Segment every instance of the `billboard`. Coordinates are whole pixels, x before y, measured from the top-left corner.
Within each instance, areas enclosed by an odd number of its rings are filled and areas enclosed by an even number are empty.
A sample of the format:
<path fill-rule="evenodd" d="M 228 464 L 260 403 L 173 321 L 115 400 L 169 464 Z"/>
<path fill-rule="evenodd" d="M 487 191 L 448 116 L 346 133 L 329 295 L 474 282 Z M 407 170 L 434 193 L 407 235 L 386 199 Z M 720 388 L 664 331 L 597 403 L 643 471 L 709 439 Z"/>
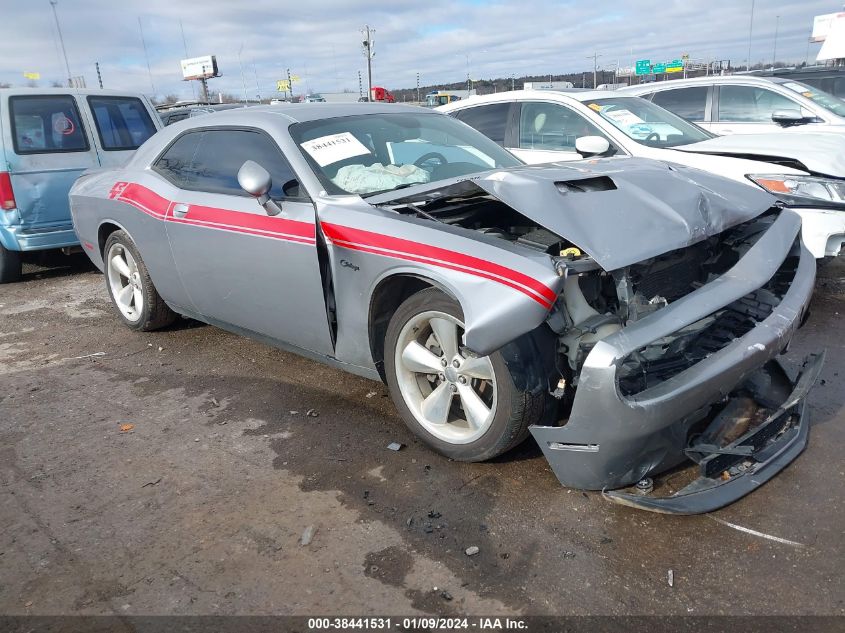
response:
<path fill-rule="evenodd" d="M 813 29 L 811 37 L 811 42 L 824 42 L 831 30 L 833 23 L 840 19 L 845 19 L 845 12 L 839 12 L 815 16 L 814 18 Z"/>
<path fill-rule="evenodd" d="M 205 56 L 180 60 L 184 80 L 205 79 L 218 76 L 218 69 L 215 55 L 207 55 Z"/>

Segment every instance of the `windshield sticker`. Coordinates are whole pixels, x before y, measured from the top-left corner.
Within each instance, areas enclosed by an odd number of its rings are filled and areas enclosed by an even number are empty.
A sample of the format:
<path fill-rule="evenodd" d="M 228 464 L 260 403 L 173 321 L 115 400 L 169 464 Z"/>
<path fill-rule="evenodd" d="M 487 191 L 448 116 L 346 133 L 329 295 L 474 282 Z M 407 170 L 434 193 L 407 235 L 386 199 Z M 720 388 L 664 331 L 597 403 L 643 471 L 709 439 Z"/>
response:
<path fill-rule="evenodd" d="M 601 112 L 602 108 L 603 107 L 595 103 L 592 103 L 587 106 L 597 112 Z"/>
<path fill-rule="evenodd" d="M 301 147 L 315 160 L 321 168 L 351 157 L 372 154 L 369 150 L 349 132 L 344 132 L 337 134 L 329 135 L 301 143 Z"/>
<path fill-rule="evenodd" d="M 621 125 L 629 126 L 646 123 L 642 119 L 627 109 L 615 110 L 609 110 L 605 109 L 601 112 L 604 116 Z"/>

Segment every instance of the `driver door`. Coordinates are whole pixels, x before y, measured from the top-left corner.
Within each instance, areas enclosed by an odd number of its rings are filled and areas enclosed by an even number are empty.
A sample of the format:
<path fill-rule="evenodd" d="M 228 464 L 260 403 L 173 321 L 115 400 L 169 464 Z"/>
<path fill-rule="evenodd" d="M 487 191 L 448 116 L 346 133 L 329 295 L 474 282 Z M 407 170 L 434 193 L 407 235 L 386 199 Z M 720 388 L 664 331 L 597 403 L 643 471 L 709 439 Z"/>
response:
<path fill-rule="evenodd" d="M 154 170 L 172 185 L 166 225 L 177 270 L 196 312 L 216 324 L 261 335 L 282 343 L 325 355 L 333 351 L 317 254 L 314 207 L 274 140 L 262 130 L 243 128 L 214 128 L 190 131 L 175 140 L 155 164 Z M 270 173 L 273 181 L 270 197 L 279 202 L 283 212 L 271 218 L 257 201 L 241 189 L 237 180 L 237 171 L 246 160 L 254 160 Z"/>

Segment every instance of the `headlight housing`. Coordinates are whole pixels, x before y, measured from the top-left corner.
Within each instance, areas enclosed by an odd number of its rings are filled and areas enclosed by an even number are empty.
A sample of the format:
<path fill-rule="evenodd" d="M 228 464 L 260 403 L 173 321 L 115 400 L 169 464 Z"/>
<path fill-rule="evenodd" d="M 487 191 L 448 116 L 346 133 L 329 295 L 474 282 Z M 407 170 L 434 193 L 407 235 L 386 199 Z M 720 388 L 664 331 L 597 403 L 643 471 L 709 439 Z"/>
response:
<path fill-rule="evenodd" d="M 845 180 L 798 175 L 768 174 L 747 174 L 747 178 L 762 188 L 778 197 L 789 205 L 802 206 L 812 205 L 829 206 L 834 206 L 838 208 L 845 208 Z"/>

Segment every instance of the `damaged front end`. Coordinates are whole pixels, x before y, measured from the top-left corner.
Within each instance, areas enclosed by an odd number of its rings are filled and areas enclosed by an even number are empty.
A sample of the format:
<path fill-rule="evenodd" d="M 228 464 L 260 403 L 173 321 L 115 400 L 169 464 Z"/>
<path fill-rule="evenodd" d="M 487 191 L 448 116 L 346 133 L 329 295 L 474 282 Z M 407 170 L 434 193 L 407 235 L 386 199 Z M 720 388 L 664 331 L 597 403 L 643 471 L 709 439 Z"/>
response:
<path fill-rule="evenodd" d="M 808 435 L 803 400 L 821 369 L 822 357 L 812 358 L 793 384 L 776 361 L 804 319 L 815 280 L 815 260 L 800 240 L 801 219 L 795 212 L 777 207 L 775 199 L 760 190 L 701 172 L 650 161 L 592 161 L 574 168 L 536 167 L 492 173 L 392 202 L 391 208 L 505 240 L 510 248 L 549 254 L 564 286 L 545 322 L 551 352 L 546 389 L 560 402 L 556 414 L 529 428 L 561 483 L 570 487 L 603 491 L 609 500 L 659 512 L 696 513 L 712 510 L 739 498 L 778 472 L 802 450 Z M 673 483 L 620 491 L 669 470 Z M 683 462 L 699 469 L 699 475 L 678 488 L 678 468 Z"/>
<path fill-rule="evenodd" d="M 793 383 L 773 358 L 784 351 L 805 314 L 815 278 L 815 261 L 799 241 L 800 221 L 793 212 L 774 209 L 713 237 L 645 261 L 609 272 L 602 269 L 568 275 L 564 292 L 548 322 L 558 335 L 562 375 L 571 409 L 558 425 L 530 428 L 559 480 L 570 487 L 601 490 L 608 500 L 653 511 L 690 514 L 713 510 L 737 499 L 768 480 L 801 452 L 807 441 L 807 423 L 803 400 L 819 373 L 823 358 L 809 358 L 800 377 Z M 651 486 L 649 478 L 690 461 L 697 465 L 699 475 L 678 488 L 685 475 L 675 470 L 664 485 Z M 612 490 L 640 484 L 629 491 Z"/>

